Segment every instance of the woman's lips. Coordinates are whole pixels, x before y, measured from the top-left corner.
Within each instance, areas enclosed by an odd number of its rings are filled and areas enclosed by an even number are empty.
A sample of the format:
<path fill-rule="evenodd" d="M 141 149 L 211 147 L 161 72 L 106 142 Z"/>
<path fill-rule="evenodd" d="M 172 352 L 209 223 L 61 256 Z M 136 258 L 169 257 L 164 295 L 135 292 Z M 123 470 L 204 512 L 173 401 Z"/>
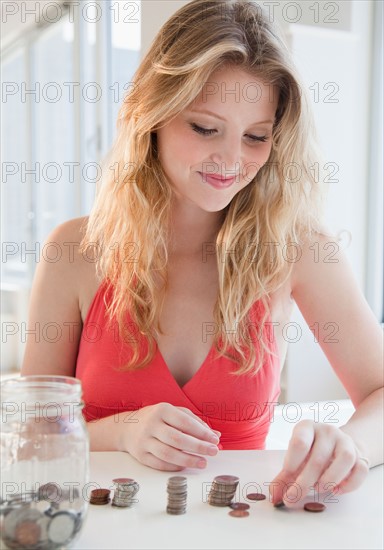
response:
<path fill-rule="evenodd" d="M 230 178 L 223 178 L 219 176 L 210 175 L 203 173 L 199 172 L 202 177 L 203 181 L 203 182 L 208 183 L 212 186 L 218 189 L 221 189 L 226 188 L 230 186 L 235 182 L 236 178 L 235 176 L 234 176 Z"/>

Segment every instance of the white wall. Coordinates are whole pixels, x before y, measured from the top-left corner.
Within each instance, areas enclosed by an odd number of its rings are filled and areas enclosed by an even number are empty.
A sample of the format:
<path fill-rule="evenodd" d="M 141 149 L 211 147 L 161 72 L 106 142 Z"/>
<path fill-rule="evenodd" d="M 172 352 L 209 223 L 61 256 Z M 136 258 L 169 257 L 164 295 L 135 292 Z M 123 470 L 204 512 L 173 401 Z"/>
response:
<path fill-rule="evenodd" d="M 364 292 L 366 276 L 367 211 L 370 133 L 370 103 L 372 19 L 372 1 L 350 1 L 349 25 L 344 25 L 344 30 L 326 28 L 319 25 L 289 25 L 289 37 L 296 64 L 308 89 L 315 83 L 319 83 L 319 103 L 312 102 L 318 133 L 326 161 L 336 163 L 340 170 L 335 177 L 338 181 L 330 185 L 327 213 L 328 224 L 335 230 L 345 230 L 351 234 L 350 245 L 345 232 L 344 249 L 360 287 Z M 295 306 L 292 320 L 299 323 L 303 330 L 303 337 L 300 342 L 289 346 L 284 383 L 286 389 L 284 397 L 286 401 L 320 400 L 345 398 L 347 394 L 334 373 L 320 346 L 316 343 L 298 308 Z M 331 99 L 338 99 L 337 103 L 324 102 L 325 96 L 337 88 L 338 92 Z"/>
<path fill-rule="evenodd" d="M 181 0 L 142 0 L 141 5 L 141 11 L 142 15 L 141 19 L 142 23 L 142 45 L 141 60 L 149 49 L 154 38 L 161 27 L 169 18 L 172 15 L 179 9 L 188 2 Z"/>

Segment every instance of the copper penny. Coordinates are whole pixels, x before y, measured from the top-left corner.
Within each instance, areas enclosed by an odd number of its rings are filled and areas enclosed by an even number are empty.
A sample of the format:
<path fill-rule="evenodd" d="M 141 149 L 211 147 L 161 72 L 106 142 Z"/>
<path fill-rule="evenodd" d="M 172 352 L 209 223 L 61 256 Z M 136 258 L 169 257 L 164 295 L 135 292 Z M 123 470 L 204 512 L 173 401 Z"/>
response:
<path fill-rule="evenodd" d="M 266 496 L 262 493 L 250 493 L 245 497 L 248 498 L 249 500 L 258 501 L 265 500 L 266 498 Z"/>
<path fill-rule="evenodd" d="M 18 543 L 22 546 L 32 546 L 36 545 L 39 541 L 41 532 L 41 529 L 39 525 L 33 521 L 29 520 L 21 521 L 16 527 L 15 532 L 15 538 Z"/>
<path fill-rule="evenodd" d="M 230 516 L 235 517 L 245 517 L 249 516 L 249 512 L 245 510 L 240 510 L 239 508 L 238 510 L 234 509 L 236 510 L 231 510 L 229 513 Z"/>
<path fill-rule="evenodd" d="M 325 510 L 326 508 L 327 507 L 323 504 L 318 502 L 309 502 L 304 505 L 304 509 L 307 511 L 312 512 L 321 512 Z"/>
<path fill-rule="evenodd" d="M 248 504 L 239 502 L 234 502 L 229 505 L 233 510 L 246 510 L 250 508 L 250 507 Z"/>
<path fill-rule="evenodd" d="M 282 500 L 277 502 L 274 505 L 274 507 L 278 508 L 283 507 L 285 506 L 284 502 Z"/>
<path fill-rule="evenodd" d="M 93 498 L 100 499 L 109 497 L 110 493 L 110 491 L 111 490 L 99 488 L 101 489 L 95 489 L 91 491 L 91 498 Z"/>
<path fill-rule="evenodd" d="M 57 483 L 50 482 L 43 485 L 39 488 L 39 499 L 44 500 L 57 501 L 59 498 L 62 492 L 60 487 Z"/>

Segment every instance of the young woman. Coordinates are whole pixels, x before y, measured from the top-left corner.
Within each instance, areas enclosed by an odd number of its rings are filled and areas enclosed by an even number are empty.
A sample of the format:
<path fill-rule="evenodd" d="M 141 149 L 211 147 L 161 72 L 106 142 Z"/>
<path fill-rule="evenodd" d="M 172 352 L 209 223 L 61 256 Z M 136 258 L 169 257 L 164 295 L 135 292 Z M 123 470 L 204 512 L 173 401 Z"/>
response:
<path fill-rule="evenodd" d="M 30 305 L 30 326 L 60 326 L 62 336 L 55 341 L 28 339 L 22 374 L 65 374 L 82 380 L 92 450 L 125 450 L 142 463 L 162 471 L 206 466 L 206 455 L 215 455 L 219 449 L 263 449 L 274 405 L 278 401 L 280 372 L 288 348 L 282 332 L 296 302 L 309 326 L 317 322 L 319 343 L 350 396 L 357 411 L 343 428 L 304 420 L 295 426 L 281 473 L 277 473 L 273 501 L 293 498 L 283 490 L 287 482 L 297 482 L 304 497 L 317 482 L 320 492 L 331 482 L 342 491 L 351 491 L 361 485 L 370 467 L 381 462 L 382 376 L 382 336 L 380 327 L 359 289 L 345 255 L 338 249 L 337 238 L 325 229 L 321 214 L 326 192 L 323 180 L 315 181 L 310 168 L 318 158 L 304 94 L 286 48 L 256 4 L 243 1 L 194 1 L 179 9 L 161 29 L 135 75 L 131 90 L 119 111 L 117 138 L 104 164 L 102 183 L 91 216 L 62 223 L 46 240 L 60 245 L 63 254 L 57 263 L 43 258 L 37 267 Z M 327 339 L 329 322 L 338 328 L 337 338 Z"/>

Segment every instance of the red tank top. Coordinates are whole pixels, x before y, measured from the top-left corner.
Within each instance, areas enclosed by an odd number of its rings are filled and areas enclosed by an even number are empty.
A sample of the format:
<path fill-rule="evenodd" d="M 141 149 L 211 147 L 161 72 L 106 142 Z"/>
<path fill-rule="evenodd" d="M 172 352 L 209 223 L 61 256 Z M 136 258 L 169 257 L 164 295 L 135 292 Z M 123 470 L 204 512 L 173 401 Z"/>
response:
<path fill-rule="evenodd" d="M 180 387 L 165 362 L 158 347 L 151 363 L 141 369 L 129 372 L 118 370 L 128 359 L 132 350 L 129 344 L 116 337 L 116 331 L 107 326 L 106 304 L 111 298 L 111 290 L 102 282 L 93 300 L 84 323 L 76 365 L 76 377 L 82 381 L 84 406 L 83 413 L 87 422 L 124 412 L 128 415 L 122 419 L 127 422 L 135 421 L 135 410 L 161 402 L 167 402 L 175 406 L 186 407 L 203 420 L 212 428 L 221 432 L 219 448 L 227 450 L 234 449 L 264 449 L 270 422 L 273 418 L 273 409 L 280 392 L 280 367 L 276 342 L 271 329 L 271 323 L 267 323 L 264 330 L 268 331 L 269 346 L 276 356 L 266 353 L 263 366 L 253 378 L 249 373 L 240 376 L 231 374 L 238 365 L 225 357 L 219 358 L 213 345 L 199 369 L 187 383 Z M 260 302 L 255 302 L 251 309 L 251 320 L 260 318 Z"/>

